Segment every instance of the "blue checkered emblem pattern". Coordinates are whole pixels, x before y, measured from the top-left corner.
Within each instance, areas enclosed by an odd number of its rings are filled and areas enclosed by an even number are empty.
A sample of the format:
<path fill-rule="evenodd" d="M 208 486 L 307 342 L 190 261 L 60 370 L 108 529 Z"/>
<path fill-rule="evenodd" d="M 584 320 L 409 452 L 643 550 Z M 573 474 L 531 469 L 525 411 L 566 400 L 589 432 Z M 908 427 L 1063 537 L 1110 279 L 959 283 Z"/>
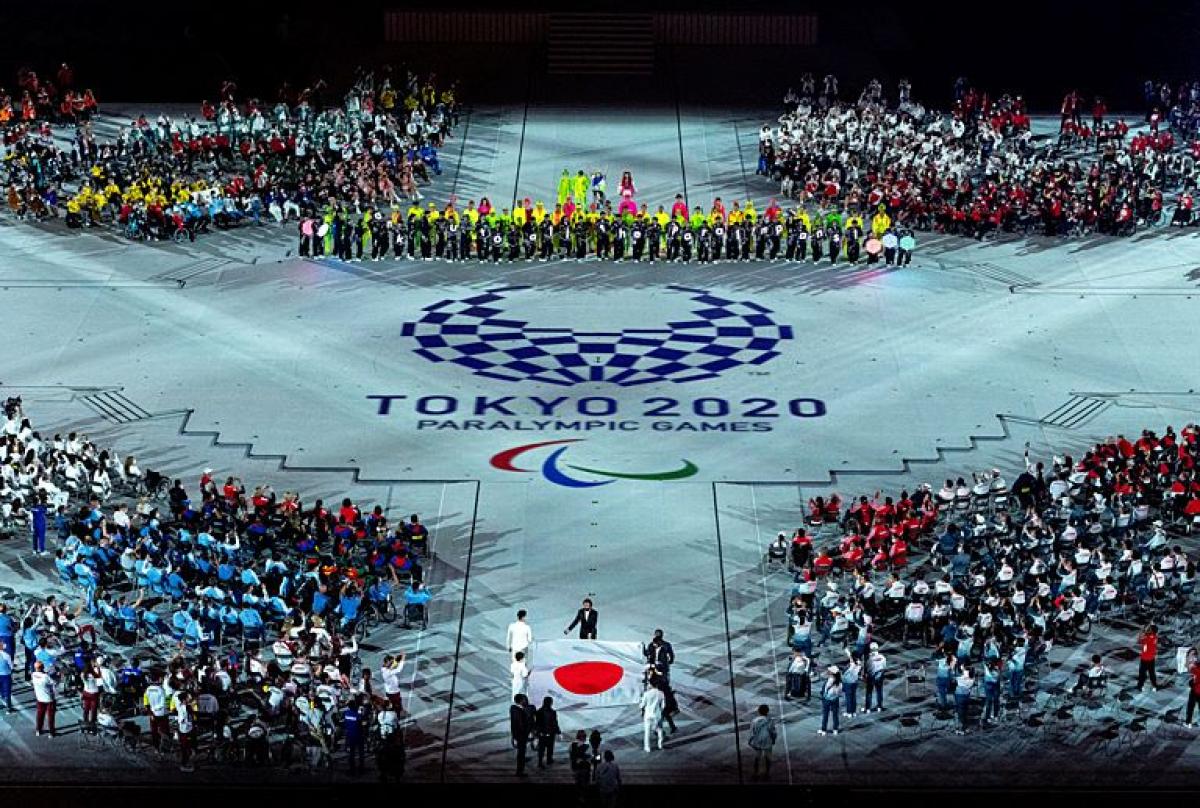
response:
<path fill-rule="evenodd" d="M 431 362 L 459 364 L 477 376 L 515 382 L 530 381 L 563 386 L 592 382 L 606 382 L 626 387 L 661 382 L 682 383 L 712 379 L 725 372 L 743 366 L 760 366 L 779 356 L 779 343 L 793 338 L 792 327 L 775 323 L 771 310 L 753 302 L 727 300 L 703 290 L 673 285 L 666 288 L 689 296 L 696 307 L 691 310 L 692 319 L 666 323 L 664 327 L 627 329 L 617 332 L 586 332 L 567 327 L 539 327 L 504 315 L 505 296 L 531 287 L 509 285 L 467 298 L 443 300 L 424 308 L 420 320 L 403 324 L 402 335 L 416 340 L 415 353 Z"/>

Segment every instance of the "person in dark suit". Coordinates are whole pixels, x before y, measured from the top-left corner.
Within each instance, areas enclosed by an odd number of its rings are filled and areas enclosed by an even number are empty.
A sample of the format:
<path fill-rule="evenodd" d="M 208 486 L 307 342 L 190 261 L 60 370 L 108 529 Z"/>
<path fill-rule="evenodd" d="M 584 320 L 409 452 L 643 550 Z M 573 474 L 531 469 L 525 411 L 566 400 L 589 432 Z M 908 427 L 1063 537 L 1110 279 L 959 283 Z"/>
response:
<path fill-rule="evenodd" d="M 543 700 L 542 706 L 537 710 L 535 720 L 535 727 L 537 738 L 538 767 L 542 769 L 545 765 L 553 763 L 553 753 L 555 741 L 560 732 L 556 711 L 554 710 L 552 697 L 546 696 Z"/>
<path fill-rule="evenodd" d="M 564 631 L 565 636 L 578 625 L 580 639 L 597 639 L 597 630 L 598 612 L 594 610 L 591 599 L 584 599 L 580 608 L 571 624 Z"/>
<path fill-rule="evenodd" d="M 533 723 L 527 710 L 528 700 L 524 694 L 519 694 L 514 697 L 513 703 L 510 707 L 510 729 L 512 742 L 517 751 L 517 776 L 522 777 L 526 776 L 525 769 L 528 745 L 533 728 Z"/>
<path fill-rule="evenodd" d="M 643 647 L 643 652 L 649 665 L 660 675 L 669 681 L 670 667 L 675 663 L 675 657 L 672 645 L 664 639 L 664 633 L 662 629 L 656 629 L 651 642 Z"/>

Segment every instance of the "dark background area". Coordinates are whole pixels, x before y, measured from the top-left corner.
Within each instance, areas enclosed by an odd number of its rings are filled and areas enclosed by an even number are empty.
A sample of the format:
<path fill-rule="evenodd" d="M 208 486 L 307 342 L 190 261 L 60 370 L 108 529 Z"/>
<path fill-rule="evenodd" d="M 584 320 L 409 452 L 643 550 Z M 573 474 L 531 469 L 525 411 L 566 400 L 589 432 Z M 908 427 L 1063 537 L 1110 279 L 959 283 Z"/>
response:
<path fill-rule="evenodd" d="M 942 108 L 947 103 L 954 78 L 961 73 L 991 92 L 1022 92 L 1037 111 L 1055 109 L 1066 88 L 1105 95 L 1113 109 L 1140 109 L 1142 80 L 1150 76 L 1175 81 L 1200 78 L 1200 3 L 1184 0 L 1125 3 L 1060 0 L 993 2 L 844 3 L 825 0 L 762 2 L 758 0 L 625 3 L 528 1 L 510 4 L 440 2 L 431 6 L 394 0 L 365 0 L 320 6 L 256 0 L 222 3 L 175 4 L 142 0 L 108 3 L 95 0 L 57 0 L 53 3 L 21 3 L 0 1 L 0 86 L 13 86 L 17 68 L 25 64 L 49 76 L 63 59 L 75 66 L 79 84 L 94 87 L 102 101 L 197 101 L 215 96 L 220 80 L 233 76 L 244 93 L 271 98 L 282 79 L 302 86 L 318 74 L 333 83 L 346 78 L 358 63 L 382 62 L 428 69 L 461 79 L 465 101 L 482 101 L 525 96 L 530 69 L 542 95 L 621 96 L 643 92 L 650 98 L 680 87 L 690 100 L 724 103 L 773 101 L 806 70 L 838 73 L 845 96 L 876 75 L 891 94 L 896 80 L 907 75 L 918 99 Z M 814 13 L 819 17 L 819 45 L 809 48 L 660 48 L 658 73 L 654 79 L 610 80 L 601 83 L 541 82 L 541 54 L 529 46 L 408 46 L 383 42 L 383 13 L 388 8 L 510 10 L 604 10 Z"/>

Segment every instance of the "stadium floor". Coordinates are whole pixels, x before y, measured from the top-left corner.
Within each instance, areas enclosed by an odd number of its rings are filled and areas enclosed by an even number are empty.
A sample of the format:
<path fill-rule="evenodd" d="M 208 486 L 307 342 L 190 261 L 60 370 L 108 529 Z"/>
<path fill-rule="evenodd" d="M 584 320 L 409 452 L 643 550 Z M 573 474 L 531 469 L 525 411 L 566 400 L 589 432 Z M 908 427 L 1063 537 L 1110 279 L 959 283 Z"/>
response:
<path fill-rule="evenodd" d="M 750 778 L 745 729 L 760 702 L 783 719 L 775 778 L 795 783 L 877 785 L 1038 785 L 1125 782 L 1134 766 L 1141 784 L 1190 784 L 1195 774 L 1195 742 L 1159 732 L 1111 755 L 1094 747 L 1087 723 L 1060 743 L 1002 731 L 898 739 L 899 708 L 855 719 L 838 738 L 817 738 L 820 709 L 781 700 L 788 577 L 764 565 L 764 550 L 776 531 L 794 528 L 810 495 L 888 492 L 996 466 L 1015 475 L 1026 440 L 1035 458 L 1070 452 L 1106 435 L 1195 421 L 1199 407 L 1194 330 L 1200 281 L 1200 242 L 1191 230 L 1072 241 L 1008 237 L 984 244 L 946 236 L 921 238 L 912 266 L 904 270 L 786 263 L 634 266 L 601 262 L 492 265 L 297 259 L 292 228 L 244 228 L 183 244 L 130 245 L 118 236 L 0 220 L 0 317 L 5 325 L 0 395 L 21 395 L 42 433 L 76 429 L 193 485 L 204 467 L 313 498 L 348 496 L 385 505 L 393 518 L 418 511 L 433 530 L 432 623 L 428 632 L 380 631 L 370 651 L 404 649 L 411 658 L 410 777 L 422 780 L 485 781 L 511 778 L 505 625 L 524 607 L 539 638 L 559 637 L 583 596 L 596 600 L 602 640 L 644 641 L 660 626 L 679 654 L 672 678 L 684 713 L 666 751 L 642 754 L 636 707 L 564 710 L 563 729 L 598 727 L 618 754 L 627 782 L 728 783 Z M 551 198 L 561 168 L 634 172 L 639 200 L 666 204 L 684 188 L 692 205 L 752 196 L 761 206 L 777 189 L 753 172 L 760 112 L 681 107 L 604 110 L 535 105 L 474 109 L 442 154 L 446 173 L 427 191 L 431 200 Z M 184 779 L 173 767 L 123 759 L 101 766 L 71 741 L 33 738 L 30 710 L 0 720 L 0 777 Z M 10 542 L 0 545 L 0 585 L 26 596 L 56 589 L 53 567 Z M 1098 629 L 1084 646 L 1058 651 L 1045 682 L 1073 680 L 1076 666 L 1095 651 L 1127 660 L 1135 628 Z M 1185 688 L 1179 682 L 1134 704 L 1156 714 L 1184 704 Z M 195 778 L 275 777 L 202 768 Z M 888 703 L 904 706 L 904 680 L 889 683 Z M 466 328 L 450 333 L 436 314 L 452 311 Z M 497 459 L 495 454 L 547 441 L 566 441 Z M 1136 662 L 1118 666 L 1120 685 L 1129 686 Z M 920 652 L 896 648 L 894 663 L 917 660 Z M 517 329 L 518 336 L 488 340 L 489 330 Z M 538 778 L 568 782 L 562 766 Z M 723 319 L 751 331 L 721 331 Z"/>

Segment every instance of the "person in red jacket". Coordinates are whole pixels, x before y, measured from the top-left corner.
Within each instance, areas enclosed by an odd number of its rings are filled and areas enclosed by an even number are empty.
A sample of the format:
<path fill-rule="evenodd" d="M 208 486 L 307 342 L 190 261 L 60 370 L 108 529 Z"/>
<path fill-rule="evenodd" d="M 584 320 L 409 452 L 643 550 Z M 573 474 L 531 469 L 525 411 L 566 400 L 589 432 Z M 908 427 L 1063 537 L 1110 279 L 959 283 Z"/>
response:
<path fill-rule="evenodd" d="M 1154 691 L 1158 689 L 1155 665 L 1157 654 L 1157 646 L 1158 642 L 1157 627 L 1151 622 L 1141 633 L 1138 638 L 1139 646 L 1139 670 L 1137 688 L 1141 689 L 1148 677 Z"/>
<path fill-rule="evenodd" d="M 1185 725 L 1190 728 L 1195 726 L 1193 722 L 1195 708 L 1200 702 L 1200 658 L 1193 656 L 1189 666 L 1190 682 L 1186 712 Z"/>

